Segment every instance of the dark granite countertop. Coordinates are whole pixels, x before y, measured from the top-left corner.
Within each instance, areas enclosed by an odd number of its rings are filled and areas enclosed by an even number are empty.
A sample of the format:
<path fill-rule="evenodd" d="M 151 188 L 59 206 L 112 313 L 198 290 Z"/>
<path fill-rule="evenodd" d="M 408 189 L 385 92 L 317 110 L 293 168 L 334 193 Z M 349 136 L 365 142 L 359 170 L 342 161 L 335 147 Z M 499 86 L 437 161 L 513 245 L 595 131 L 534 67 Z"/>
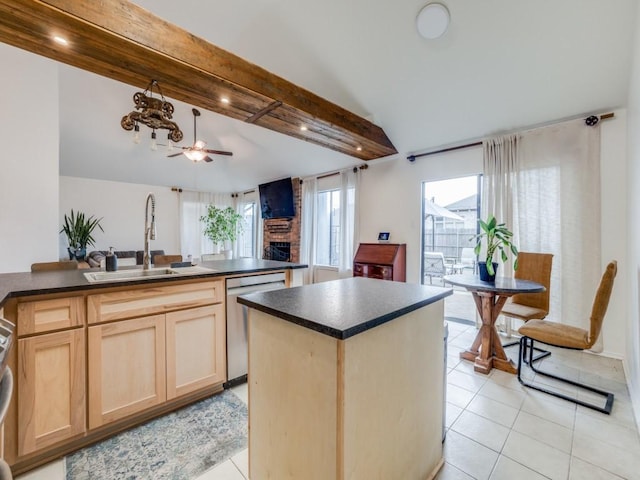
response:
<path fill-rule="evenodd" d="M 360 277 L 350 278 L 279 290 L 249 294 L 238 297 L 238 302 L 282 319 L 339 339 L 346 339 L 449 296 L 453 293 L 452 289 L 389 281 Z"/>
<path fill-rule="evenodd" d="M 185 274 L 149 279 L 135 279 L 124 281 L 102 282 L 90 283 L 82 273 L 101 270 L 99 269 L 83 269 L 66 271 L 10 273 L 0 274 L 0 308 L 8 298 L 13 297 L 88 290 L 127 285 L 155 284 L 197 278 L 205 278 L 266 272 L 280 270 L 304 268 L 308 265 L 293 263 L 245 258 L 240 259 L 222 260 L 199 263 L 200 266 L 212 269 L 211 271 L 194 274 Z M 122 267 L 118 270 L 141 269 L 141 265 L 136 267 Z"/>

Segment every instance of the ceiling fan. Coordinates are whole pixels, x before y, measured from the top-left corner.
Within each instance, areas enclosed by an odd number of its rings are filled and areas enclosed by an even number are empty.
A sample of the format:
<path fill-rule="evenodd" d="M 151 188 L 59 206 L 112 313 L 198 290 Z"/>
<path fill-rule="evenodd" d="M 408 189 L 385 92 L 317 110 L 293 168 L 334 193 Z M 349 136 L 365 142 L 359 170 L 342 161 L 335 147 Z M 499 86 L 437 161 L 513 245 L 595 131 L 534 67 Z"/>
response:
<path fill-rule="evenodd" d="M 205 148 L 206 144 L 205 141 L 197 140 L 196 129 L 196 119 L 202 114 L 196 109 L 192 107 L 192 112 L 194 116 L 194 142 L 192 146 L 188 147 L 181 147 L 179 146 L 175 147 L 183 150 L 183 152 L 168 155 L 168 157 L 173 157 L 184 154 L 186 157 L 195 162 L 203 161 L 207 162 L 211 162 L 214 160 L 207 155 L 209 154 L 224 155 L 231 156 L 232 152 L 218 150 L 208 149 Z"/>

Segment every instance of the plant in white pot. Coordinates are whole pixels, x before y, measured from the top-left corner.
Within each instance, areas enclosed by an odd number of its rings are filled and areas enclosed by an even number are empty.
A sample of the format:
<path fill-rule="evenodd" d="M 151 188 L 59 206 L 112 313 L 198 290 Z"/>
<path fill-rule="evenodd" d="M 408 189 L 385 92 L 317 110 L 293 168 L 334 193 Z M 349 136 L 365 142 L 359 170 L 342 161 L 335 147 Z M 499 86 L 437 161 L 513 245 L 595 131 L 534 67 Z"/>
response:
<path fill-rule="evenodd" d="M 204 232 L 205 236 L 213 242 L 214 246 L 224 248 L 224 242 L 232 242 L 236 240 L 239 233 L 243 233 L 243 217 L 230 207 L 222 208 L 217 207 L 209 203 L 206 214 L 200 217 L 200 221 L 203 222 L 205 227 Z M 224 255 L 228 258 L 231 258 L 231 252 L 229 251 Z"/>
<path fill-rule="evenodd" d="M 483 249 L 483 241 L 485 242 L 486 256 L 484 261 L 478 261 L 480 277 L 483 281 L 494 281 L 498 264 L 494 259 L 495 252 L 500 251 L 500 258 L 504 264 L 508 259 L 507 251 L 512 252 L 514 259 L 513 268 L 517 271 L 518 265 L 517 257 L 518 255 L 518 249 L 512 242 L 513 234 L 504 223 L 498 223 L 493 215 L 489 215 L 486 221 L 479 220 L 481 232 L 470 239 L 477 241 L 474 250 L 477 257 Z"/>

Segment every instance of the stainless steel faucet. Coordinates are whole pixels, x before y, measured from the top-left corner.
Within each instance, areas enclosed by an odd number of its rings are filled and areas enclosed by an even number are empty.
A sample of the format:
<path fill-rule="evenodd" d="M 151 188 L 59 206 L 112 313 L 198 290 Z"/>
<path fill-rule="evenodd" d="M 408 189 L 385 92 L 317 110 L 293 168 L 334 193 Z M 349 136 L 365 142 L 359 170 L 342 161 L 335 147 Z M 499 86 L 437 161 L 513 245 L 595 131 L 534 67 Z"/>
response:
<path fill-rule="evenodd" d="M 144 271 L 150 268 L 149 240 L 156 240 L 155 212 L 155 198 L 153 193 L 149 193 L 146 198 L 145 213 L 145 231 L 144 246 L 143 267 Z M 151 221 L 150 225 L 148 224 L 149 206 L 149 202 L 151 202 Z"/>

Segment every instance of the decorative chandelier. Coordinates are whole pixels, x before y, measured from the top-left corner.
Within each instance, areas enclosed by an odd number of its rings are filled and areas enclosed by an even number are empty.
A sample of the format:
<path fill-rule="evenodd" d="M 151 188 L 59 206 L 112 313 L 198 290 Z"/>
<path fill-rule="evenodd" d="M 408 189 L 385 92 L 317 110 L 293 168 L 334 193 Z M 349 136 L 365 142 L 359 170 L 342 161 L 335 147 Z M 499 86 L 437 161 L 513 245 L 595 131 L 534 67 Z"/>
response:
<path fill-rule="evenodd" d="M 122 117 L 121 126 L 128 131 L 134 130 L 134 143 L 140 143 L 139 123 L 143 124 L 152 129 L 151 138 L 151 150 L 157 150 L 156 135 L 155 129 L 167 129 L 169 132 L 167 137 L 170 142 L 180 142 L 183 138 L 183 133 L 175 122 L 170 120 L 174 111 L 173 105 L 169 102 L 165 100 L 157 80 L 152 80 L 143 92 L 136 92 L 133 97 L 135 105 L 135 110 Z M 153 92 L 154 86 L 161 98 L 153 98 Z"/>

